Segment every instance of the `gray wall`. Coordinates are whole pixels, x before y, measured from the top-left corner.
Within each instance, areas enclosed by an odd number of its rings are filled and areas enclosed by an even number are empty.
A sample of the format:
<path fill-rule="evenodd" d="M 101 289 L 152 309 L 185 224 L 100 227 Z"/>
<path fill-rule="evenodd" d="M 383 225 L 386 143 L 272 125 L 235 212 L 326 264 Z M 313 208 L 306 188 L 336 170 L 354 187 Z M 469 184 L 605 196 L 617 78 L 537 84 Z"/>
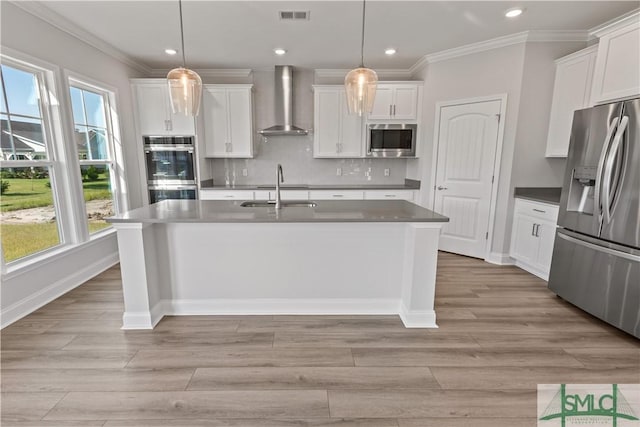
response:
<path fill-rule="evenodd" d="M 382 184 L 394 184 L 403 183 L 406 175 L 406 159 L 313 159 L 313 136 L 284 136 L 270 137 L 265 141 L 256 131 L 275 125 L 274 110 L 274 70 L 258 70 L 253 72 L 255 119 L 255 150 L 253 159 L 210 159 L 210 172 L 213 177 L 215 185 L 241 185 L 270 184 L 275 182 L 275 168 L 278 163 L 283 165 L 287 184 L 334 184 L 339 185 L 359 183 Z M 313 97 L 314 71 L 309 69 L 294 68 L 294 124 L 305 129 L 313 129 Z M 384 169 L 390 169 L 390 176 L 384 176 Z M 338 168 L 342 168 L 342 177 L 336 174 Z M 246 177 L 242 175 L 243 168 L 248 172 Z"/>
<path fill-rule="evenodd" d="M 544 157 L 555 71 L 555 59 L 585 47 L 585 42 L 540 42 L 514 45 L 429 64 L 417 73 L 416 77 L 425 81 L 425 92 L 423 110 L 423 156 L 418 160 L 409 161 L 407 169 L 408 178 L 422 179 L 421 203 L 429 208 L 432 202 L 431 179 L 436 108 L 438 102 L 501 94 L 507 94 L 504 137 L 497 197 L 492 252 L 499 256 L 508 253 L 514 201 L 513 190 L 516 186 L 561 187 L 566 160 L 562 159 L 548 159 Z"/>

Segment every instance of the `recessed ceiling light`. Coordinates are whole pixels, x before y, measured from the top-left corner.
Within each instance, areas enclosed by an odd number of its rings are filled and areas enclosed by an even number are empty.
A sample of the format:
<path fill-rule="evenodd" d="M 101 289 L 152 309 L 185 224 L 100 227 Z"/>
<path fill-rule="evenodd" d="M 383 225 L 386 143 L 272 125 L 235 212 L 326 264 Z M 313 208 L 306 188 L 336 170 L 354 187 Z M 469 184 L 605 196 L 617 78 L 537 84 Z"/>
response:
<path fill-rule="evenodd" d="M 385 54 L 388 55 L 394 55 L 396 53 L 396 49 L 392 48 L 389 48 L 385 50 Z"/>
<path fill-rule="evenodd" d="M 165 53 L 169 55 L 173 55 L 177 54 L 177 50 L 169 48 L 167 49 L 165 49 Z"/>
<path fill-rule="evenodd" d="M 509 18 L 513 18 L 518 16 L 522 14 L 524 10 L 525 9 L 519 8 L 513 8 L 511 9 L 510 9 L 505 12 L 505 16 Z"/>
<path fill-rule="evenodd" d="M 277 48 L 273 50 L 276 55 L 284 55 L 286 52 L 286 50 L 281 48 Z"/>

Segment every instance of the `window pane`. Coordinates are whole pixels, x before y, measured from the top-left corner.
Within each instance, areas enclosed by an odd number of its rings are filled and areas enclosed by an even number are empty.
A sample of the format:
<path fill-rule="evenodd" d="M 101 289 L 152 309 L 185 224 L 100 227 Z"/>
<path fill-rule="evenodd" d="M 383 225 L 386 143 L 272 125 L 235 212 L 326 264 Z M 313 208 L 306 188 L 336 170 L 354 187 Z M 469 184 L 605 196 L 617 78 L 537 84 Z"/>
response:
<path fill-rule="evenodd" d="M 82 91 L 79 89 L 71 86 L 70 91 L 71 99 L 73 114 L 74 123 L 86 125 L 86 121 L 84 115 L 83 105 L 82 98 Z"/>
<path fill-rule="evenodd" d="M 35 117 L 41 117 L 38 92 L 37 87 L 37 82 L 34 74 L 26 72 L 3 65 L 2 66 L 2 75 L 6 92 L 9 110 L 10 114 L 17 114 Z"/>
<path fill-rule="evenodd" d="M 9 135 L 9 128 L 6 114 L 0 114 L 1 129 L 0 144 L 2 151 L 2 160 L 39 160 L 48 158 L 45 145 L 42 121 L 38 119 L 32 119 L 12 116 L 11 125 L 11 130 L 13 137 L 13 143 Z"/>
<path fill-rule="evenodd" d="M 103 98 L 101 95 L 91 92 L 84 90 L 84 99 L 88 125 L 97 127 L 106 128 L 106 123 L 104 105 Z"/>
<path fill-rule="evenodd" d="M 78 156 L 80 160 L 109 160 L 108 147 L 105 130 L 76 125 L 75 130 L 75 139 L 77 146 Z"/>
<path fill-rule="evenodd" d="M 0 168 L 0 188 L 2 196 L 0 200 L 0 216 L 2 224 L 0 234 L 6 263 L 10 262 L 55 246 L 61 243 L 56 213 L 54 205 L 48 168 Z"/>
<path fill-rule="evenodd" d="M 85 203 L 87 214 L 90 234 L 110 226 L 104 219 L 105 218 L 114 215 L 113 197 L 113 193 L 111 188 L 110 175 L 111 170 L 109 165 L 81 165 L 81 171 Z"/>

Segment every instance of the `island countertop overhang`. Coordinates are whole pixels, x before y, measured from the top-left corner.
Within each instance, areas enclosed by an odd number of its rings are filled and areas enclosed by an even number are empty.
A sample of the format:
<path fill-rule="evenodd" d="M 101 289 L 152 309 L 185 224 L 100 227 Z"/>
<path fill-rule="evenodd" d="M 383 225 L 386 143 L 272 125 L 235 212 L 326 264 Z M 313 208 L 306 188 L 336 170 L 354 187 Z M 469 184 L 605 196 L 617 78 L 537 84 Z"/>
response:
<path fill-rule="evenodd" d="M 108 222 L 116 224 L 121 223 L 317 223 L 352 222 L 382 223 L 449 222 L 448 218 L 432 211 L 409 202 L 398 200 L 338 200 L 320 200 L 315 207 L 287 207 L 277 210 L 273 207 L 243 207 L 240 201 L 180 200 L 165 200 L 158 203 L 129 211 L 106 219 Z"/>

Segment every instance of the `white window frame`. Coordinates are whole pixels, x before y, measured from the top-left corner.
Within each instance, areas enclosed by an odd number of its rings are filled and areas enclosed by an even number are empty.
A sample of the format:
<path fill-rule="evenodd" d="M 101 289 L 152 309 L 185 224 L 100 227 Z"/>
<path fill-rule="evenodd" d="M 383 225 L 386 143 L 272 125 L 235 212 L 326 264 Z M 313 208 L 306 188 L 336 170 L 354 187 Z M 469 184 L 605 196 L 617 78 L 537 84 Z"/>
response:
<path fill-rule="evenodd" d="M 62 250 L 73 241 L 71 233 L 72 224 L 67 220 L 68 205 L 61 195 L 64 191 L 64 173 L 61 160 L 65 156 L 61 153 L 58 141 L 61 137 L 61 122 L 59 112 L 59 104 L 57 95 L 56 78 L 59 69 L 54 65 L 10 50 L 3 47 L 3 51 L 0 55 L 1 63 L 9 67 L 34 74 L 36 78 L 42 122 L 44 141 L 48 160 L 0 160 L 0 168 L 49 167 L 49 179 L 51 183 L 52 198 L 56 215 L 59 240 L 59 244 L 9 262 L 5 262 L 3 250 L 0 260 L 2 272 L 10 272 L 25 265 L 29 265 Z"/>
<path fill-rule="evenodd" d="M 114 213 L 119 213 L 126 209 L 126 202 L 122 196 L 124 186 L 122 152 L 121 146 L 116 142 L 121 141 L 117 110 L 117 94 L 115 89 L 87 77 L 65 70 L 66 92 L 68 103 L 67 113 L 69 117 L 71 136 L 75 130 L 75 122 L 70 93 L 72 87 L 96 93 L 103 97 L 105 114 L 107 147 L 108 159 L 84 159 L 80 160 L 74 143 L 73 146 L 73 157 L 77 163 L 77 175 L 79 182 L 78 203 L 82 206 L 81 213 L 84 219 L 82 233 L 86 240 L 91 240 L 113 232 L 113 227 L 108 227 L 93 233 L 89 233 L 86 206 L 82 186 L 82 178 L 80 172 L 81 166 L 100 165 L 107 165 L 110 169 L 110 183 L 112 194 Z"/>

